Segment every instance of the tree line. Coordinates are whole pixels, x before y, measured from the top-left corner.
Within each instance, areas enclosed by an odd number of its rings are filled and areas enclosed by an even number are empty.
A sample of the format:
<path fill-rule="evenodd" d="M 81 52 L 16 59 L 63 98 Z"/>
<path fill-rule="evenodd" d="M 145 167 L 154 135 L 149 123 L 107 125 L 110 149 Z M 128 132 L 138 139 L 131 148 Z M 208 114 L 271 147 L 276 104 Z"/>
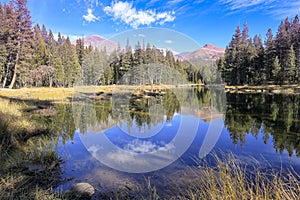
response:
<path fill-rule="evenodd" d="M 141 65 L 150 63 L 161 64 L 177 70 L 185 78 L 189 81 L 198 82 L 202 80 L 199 70 L 187 62 L 175 60 L 172 51 L 164 51 L 148 44 L 146 46 L 139 43 L 135 45 L 135 49 L 132 49 L 128 40 L 125 48 L 121 48 L 120 45 L 109 55 L 106 51 L 105 47 L 100 49 L 85 45 L 84 38 L 77 39 L 75 44 L 72 43 L 69 37 L 65 37 L 59 33 L 56 38 L 52 31 L 47 29 L 44 25 L 40 26 L 37 24 L 33 26 L 31 19 L 30 12 L 27 6 L 27 0 L 10 0 L 8 3 L 0 4 L 0 87 L 4 88 L 37 87 L 45 86 L 56 87 L 71 87 L 78 83 L 89 85 L 100 85 L 115 84 L 125 73 L 134 68 Z"/>
<path fill-rule="evenodd" d="M 290 21 L 288 17 L 279 25 L 278 30 L 274 37 L 273 34 L 272 29 L 268 29 L 264 43 L 263 43 L 260 35 L 255 35 L 254 38 L 249 37 L 249 28 L 247 23 L 244 24 L 243 30 L 238 26 L 229 44 L 226 48 L 224 57 L 217 61 L 218 68 L 224 81 L 229 85 L 253 85 L 276 84 L 293 84 L 300 83 L 300 26 L 298 14 L 295 18 Z"/>
<path fill-rule="evenodd" d="M 58 86 L 70 86 L 73 84 L 75 75 L 79 72 L 80 67 L 76 52 L 75 46 L 71 44 L 69 37 L 65 38 L 59 33 L 56 41 L 51 30 L 47 31 L 45 26 L 36 25 L 32 28 L 30 12 L 27 7 L 27 0 L 11 0 L 8 4 L 4 3 L 4 5 L 0 4 L 0 58 L 1 62 L 0 71 L 0 83 L 2 87 L 14 88 L 15 87 L 53 85 Z"/>

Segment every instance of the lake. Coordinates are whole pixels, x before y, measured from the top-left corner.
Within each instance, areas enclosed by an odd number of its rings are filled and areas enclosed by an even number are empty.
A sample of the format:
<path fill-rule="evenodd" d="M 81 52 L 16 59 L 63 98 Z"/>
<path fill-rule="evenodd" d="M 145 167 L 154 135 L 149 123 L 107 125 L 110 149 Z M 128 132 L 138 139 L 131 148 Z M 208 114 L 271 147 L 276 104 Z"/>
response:
<path fill-rule="evenodd" d="M 194 177 L 193 170 L 202 165 L 215 166 L 214 156 L 226 159 L 228 154 L 235 157 L 247 168 L 258 167 L 264 170 L 270 170 L 286 172 L 291 169 L 300 174 L 300 95 L 284 94 L 241 94 L 225 93 L 221 88 L 176 88 L 159 91 L 134 91 L 126 91 L 112 94 L 111 98 L 102 100 L 81 95 L 74 96 L 72 104 L 58 104 L 54 106 L 58 112 L 53 118 L 51 125 L 56 132 L 58 137 L 54 138 L 53 142 L 59 156 L 63 160 L 61 164 L 62 176 L 68 179 L 55 190 L 67 190 L 76 182 L 88 182 L 100 191 L 107 191 L 124 186 L 137 185 L 146 188 L 148 179 L 155 186 L 159 194 L 171 193 L 177 187 L 183 187 Z"/>

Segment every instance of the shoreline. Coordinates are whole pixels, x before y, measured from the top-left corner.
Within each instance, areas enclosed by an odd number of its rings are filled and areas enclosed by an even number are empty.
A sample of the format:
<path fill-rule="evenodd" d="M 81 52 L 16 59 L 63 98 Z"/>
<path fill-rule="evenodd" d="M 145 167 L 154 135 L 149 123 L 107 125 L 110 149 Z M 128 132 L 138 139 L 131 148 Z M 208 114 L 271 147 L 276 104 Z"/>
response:
<path fill-rule="evenodd" d="M 255 86 L 244 85 L 240 86 L 225 86 L 225 92 L 234 93 L 240 93 L 245 94 L 256 93 L 275 94 L 300 94 L 300 85 L 269 85 Z"/>
<path fill-rule="evenodd" d="M 82 87 L 60 88 L 41 87 L 35 88 L 26 88 L 14 89 L 0 88 L 0 97 L 7 98 L 25 100 L 40 100 L 61 101 L 65 101 L 69 100 L 77 93 L 91 94 L 95 93 L 98 97 L 98 94 L 104 95 L 110 95 L 114 92 L 121 91 L 125 89 L 137 89 L 137 88 L 145 90 L 164 90 L 168 88 L 173 88 L 196 87 L 210 87 L 202 84 L 187 84 L 185 85 L 152 85 L 136 86 L 114 85 L 92 86 Z M 247 85 L 237 86 L 232 86 L 222 85 L 226 93 L 249 94 L 257 93 L 272 94 L 300 94 L 300 85 L 274 85 L 252 86 Z"/>

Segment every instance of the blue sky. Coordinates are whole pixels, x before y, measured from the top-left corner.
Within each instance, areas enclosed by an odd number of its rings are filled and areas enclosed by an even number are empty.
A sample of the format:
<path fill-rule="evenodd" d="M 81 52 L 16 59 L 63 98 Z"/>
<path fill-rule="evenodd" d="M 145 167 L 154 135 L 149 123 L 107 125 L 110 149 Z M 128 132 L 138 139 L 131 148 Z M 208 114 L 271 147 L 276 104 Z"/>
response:
<path fill-rule="evenodd" d="M 28 0 L 28 6 L 31 11 L 32 19 L 34 23 L 44 24 L 55 33 L 60 32 L 71 37 L 84 35 L 97 34 L 109 38 L 125 31 L 146 27 L 156 27 L 172 29 L 184 34 L 193 39 L 201 46 L 207 43 L 212 43 L 221 47 L 225 47 L 230 40 L 235 29 L 238 24 L 243 25 L 244 22 L 248 22 L 251 36 L 258 33 L 264 38 L 268 28 L 272 28 L 275 35 L 279 24 L 286 16 L 293 17 L 300 12 L 300 0 L 209 0 L 211 1 L 203 0 L 141 0 L 134 1 L 122 0 L 53 0 Z"/>

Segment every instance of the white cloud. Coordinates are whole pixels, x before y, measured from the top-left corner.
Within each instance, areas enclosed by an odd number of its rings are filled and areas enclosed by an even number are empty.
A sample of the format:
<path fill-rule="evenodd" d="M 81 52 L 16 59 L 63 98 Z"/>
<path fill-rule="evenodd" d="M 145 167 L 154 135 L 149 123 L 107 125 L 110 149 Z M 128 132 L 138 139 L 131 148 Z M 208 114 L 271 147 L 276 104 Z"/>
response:
<path fill-rule="evenodd" d="M 165 40 L 164 43 L 168 44 L 172 44 L 174 42 L 171 40 Z"/>
<path fill-rule="evenodd" d="M 184 2 L 184 0 L 170 0 L 172 1 L 168 1 L 167 4 L 169 6 L 173 6 L 178 4 L 182 2 Z"/>
<path fill-rule="evenodd" d="M 87 15 L 83 15 L 83 18 L 88 22 L 94 22 L 100 19 L 94 15 L 92 9 L 88 8 L 87 11 Z"/>
<path fill-rule="evenodd" d="M 131 163 L 135 163 L 140 162 L 139 161 L 134 153 L 126 152 L 119 150 L 115 152 L 110 152 L 106 154 L 106 155 L 108 159 L 117 163 L 122 163 L 122 164 L 126 163 L 130 164 Z"/>
<path fill-rule="evenodd" d="M 159 145 L 151 142 L 149 141 L 143 141 L 136 139 L 137 140 L 133 140 L 130 144 L 129 142 L 125 147 L 126 150 L 133 153 L 148 153 L 156 151 L 161 151 L 165 152 L 170 151 L 175 148 L 173 144 L 163 144 L 162 142 L 162 146 Z"/>
<path fill-rule="evenodd" d="M 175 147 L 174 144 L 164 144 L 162 141 L 161 144 L 156 144 L 149 141 L 142 141 L 137 139 L 132 141 L 125 146 L 123 150 L 119 149 L 116 151 L 107 153 L 106 155 L 108 159 L 117 163 L 130 164 L 130 165 L 134 163 L 134 165 L 149 165 L 149 163 L 157 162 L 157 160 L 161 158 L 158 157 L 160 156 L 164 157 L 167 154 L 174 151 Z M 88 149 L 92 154 L 93 156 L 97 157 L 97 151 L 101 149 L 98 147 L 93 147 Z M 146 163 L 144 158 L 148 158 L 147 161 L 150 161 Z"/>
<path fill-rule="evenodd" d="M 282 17 L 288 16 L 292 16 L 298 14 L 300 14 L 300 1 L 298 0 L 296 1 L 292 1 L 289 3 L 285 2 L 285 4 L 282 4 L 281 8 L 280 9 L 276 9 L 271 12 L 273 14 L 279 16 L 284 16 Z"/>
<path fill-rule="evenodd" d="M 92 8 L 93 9 L 99 6 L 100 4 L 101 6 L 100 0 L 83 0 L 83 4 L 84 3 L 87 8 Z M 82 1 L 82 0 L 77 0 L 77 2 L 79 5 Z"/>
<path fill-rule="evenodd" d="M 162 12 L 157 13 L 155 10 L 137 10 L 137 9 L 133 7 L 132 3 L 124 2 L 118 1 L 120 2 L 112 2 L 111 6 L 107 6 L 103 9 L 106 14 L 114 17 L 114 20 L 120 20 L 134 28 L 138 28 L 141 25 L 149 25 L 153 23 L 158 23 L 161 25 L 167 22 L 171 22 L 175 20 L 175 13 L 174 11 Z"/>
<path fill-rule="evenodd" d="M 147 37 L 143 34 L 138 34 L 138 37 L 144 37 L 142 38 Z"/>
<path fill-rule="evenodd" d="M 221 0 L 221 3 L 229 5 L 229 9 L 231 10 L 235 10 L 240 9 L 251 7 L 259 5 L 260 6 L 269 4 L 277 0 L 246 0 Z"/>
<path fill-rule="evenodd" d="M 266 13 L 276 15 L 280 17 L 288 16 L 292 16 L 300 13 L 300 1 L 298 0 L 280 0 L 282 1 L 276 0 L 219 0 L 220 3 L 227 6 L 227 9 L 231 11 L 234 13 L 244 11 L 252 12 L 253 11 L 264 10 Z"/>

